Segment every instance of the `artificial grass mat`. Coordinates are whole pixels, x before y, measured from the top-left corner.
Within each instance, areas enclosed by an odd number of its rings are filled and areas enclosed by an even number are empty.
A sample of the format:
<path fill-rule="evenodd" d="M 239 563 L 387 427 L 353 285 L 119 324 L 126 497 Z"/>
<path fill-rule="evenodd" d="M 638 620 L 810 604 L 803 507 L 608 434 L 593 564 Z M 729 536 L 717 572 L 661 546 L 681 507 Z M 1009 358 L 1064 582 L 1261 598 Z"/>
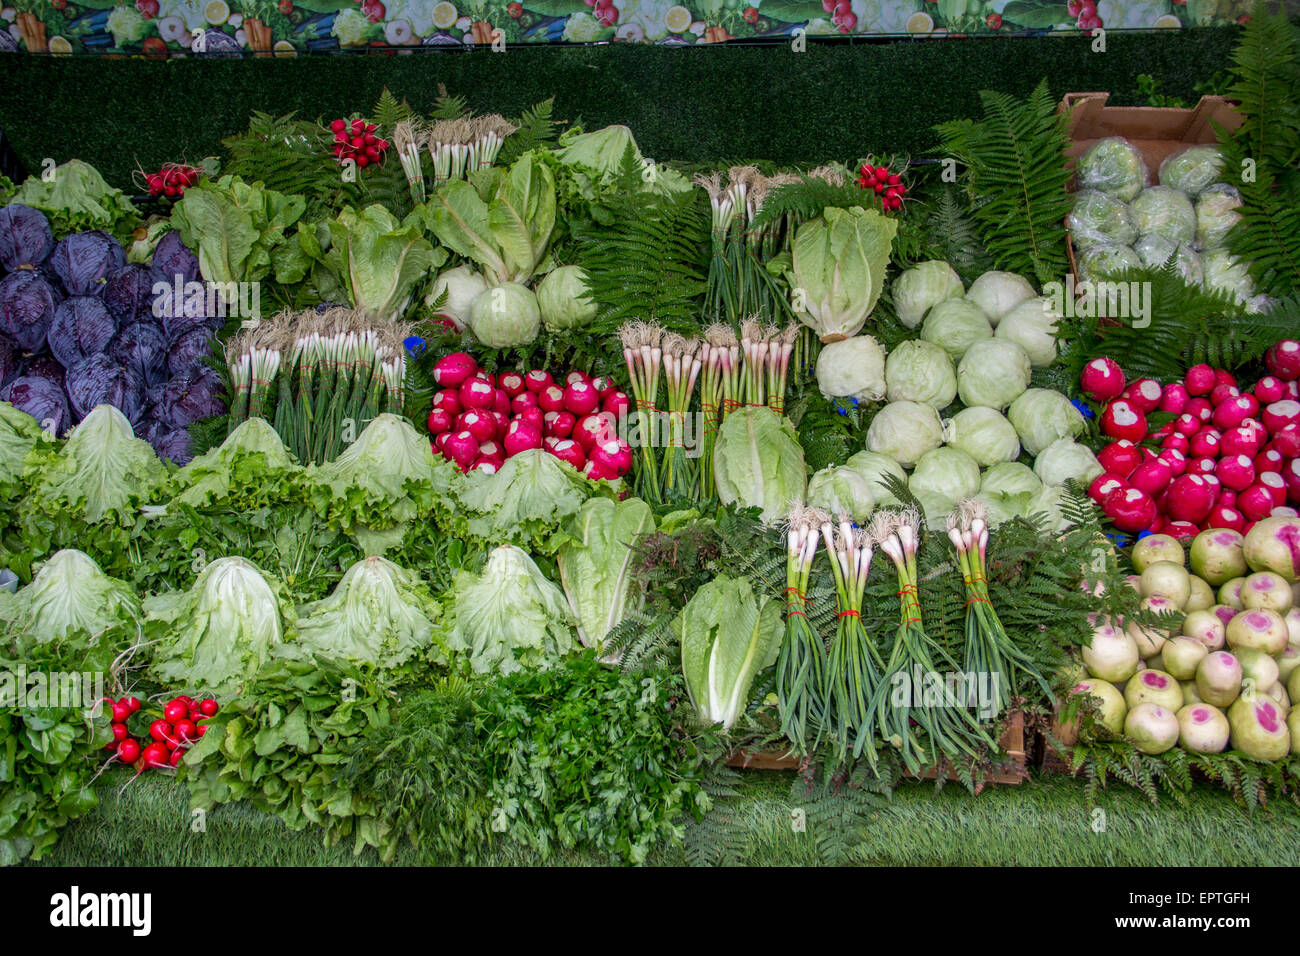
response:
<path fill-rule="evenodd" d="M 1158 807 L 1130 788 L 1113 783 L 1090 808 L 1080 780 L 1037 774 L 1020 787 L 991 788 L 974 797 L 954 783 L 937 792 L 932 784 L 904 783 L 885 807 L 868 820 L 848 861 L 862 865 L 1077 866 L 1292 866 L 1300 864 L 1300 808 L 1281 802 L 1247 815 L 1224 792 L 1198 785 L 1184 806 L 1163 795 Z M 192 833 L 186 791 L 172 779 L 155 773 L 133 780 L 124 772 L 101 779 L 99 808 L 69 826 L 44 863 L 57 866 L 254 866 L 379 865 L 377 856 L 371 849 L 354 858 L 349 843 L 326 849 L 317 830 L 290 832 L 281 822 L 242 803 L 218 807 L 207 815 L 205 832 Z M 744 863 L 761 866 L 820 864 L 812 832 L 796 833 L 792 825 L 791 774 L 751 772 L 740 783 L 742 798 L 737 818 L 748 848 Z M 609 861 L 596 855 L 561 851 L 542 862 L 535 854 L 500 845 L 486 862 L 502 865 L 600 865 Z M 651 855 L 652 865 L 682 865 L 686 858 L 682 847 L 664 846 Z"/>

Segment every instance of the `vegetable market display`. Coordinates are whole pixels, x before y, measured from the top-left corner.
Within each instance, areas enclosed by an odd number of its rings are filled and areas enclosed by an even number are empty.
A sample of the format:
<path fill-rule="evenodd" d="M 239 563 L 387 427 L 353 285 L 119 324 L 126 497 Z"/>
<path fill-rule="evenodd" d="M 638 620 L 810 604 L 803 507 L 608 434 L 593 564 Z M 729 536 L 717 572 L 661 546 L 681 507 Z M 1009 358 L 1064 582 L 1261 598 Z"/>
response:
<path fill-rule="evenodd" d="M 1124 317 L 1081 315 L 1051 281 L 1066 252 L 1010 237 L 978 216 L 985 203 L 1024 203 L 1031 222 L 1069 208 L 1061 137 L 1039 94 L 1000 103 L 1037 131 L 1034 163 L 1005 162 L 1027 178 L 1048 154 L 1052 186 L 967 196 L 906 158 L 876 155 L 788 170 L 758 164 L 687 173 L 643 156 L 626 127 L 558 129 L 544 104 L 518 117 L 475 116 L 450 97 L 423 113 L 387 93 L 370 114 L 318 122 L 260 116 L 222 155 L 144 175 L 152 196 L 141 210 L 69 162 L 78 190 L 19 188 L 0 215 L 0 561 L 19 581 L 0 596 L 5 671 L 87 672 L 99 679 L 90 701 L 0 700 L 0 861 L 54 854 L 59 828 L 96 805 L 96 788 L 173 774 L 197 809 L 238 801 L 386 860 L 473 861 L 504 839 L 541 854 L 580 847 L 639 863 L 662 841 L 704 841 L 727 754 L 764 749 L 795 758 L 801 786 L 866 779 L 883 791 L 930 772 L 978 791 L 1005 757 L 999 740 L 1014 712 L 1040 727 L 1079 772 L 1191 786 L 1187 762 L 1243 800 L 1300 795 L 1297 663 L 1300 659 L 1300 295 L 1275 258 L 1239 257 L 1250 297 L 1208 293 L 1198 277 L 1141 254 L 1143 238 L 1248 249 L 1260 216 L 1247 189 L 1197 227 L 1197 206 L 1227 169 L 1212 146 L 1175 155 L 1145 189 L 1122 143 L 1081 161 L 1070 236 L 1132 220 L 1137 261 L 1087 276 L 1151 284 L 1150 336 L 1186 335 L 1171 357 Z M 987 117 L 963 133 L 974 156 L 1003 128 Z M 968 167 L 965 184 L 1005 182 L 1008 169 Z"/>

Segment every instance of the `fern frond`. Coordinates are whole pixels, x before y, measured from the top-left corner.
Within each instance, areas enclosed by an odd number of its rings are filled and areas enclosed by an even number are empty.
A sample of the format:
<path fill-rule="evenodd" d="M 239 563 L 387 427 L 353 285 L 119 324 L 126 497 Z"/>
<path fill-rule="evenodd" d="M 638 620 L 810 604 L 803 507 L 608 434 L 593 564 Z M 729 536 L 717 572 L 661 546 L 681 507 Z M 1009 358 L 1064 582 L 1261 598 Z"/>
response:
<path fill-rule="evenodd" d="M 553 119 L 554 98 L 551 97 L 526 110 L 514 122 L 518 129 L 505 140 L 498 155 L 497 165 L 508 166 L 527 151 L 553 144 L 556 140 L 559 123 Z"/>

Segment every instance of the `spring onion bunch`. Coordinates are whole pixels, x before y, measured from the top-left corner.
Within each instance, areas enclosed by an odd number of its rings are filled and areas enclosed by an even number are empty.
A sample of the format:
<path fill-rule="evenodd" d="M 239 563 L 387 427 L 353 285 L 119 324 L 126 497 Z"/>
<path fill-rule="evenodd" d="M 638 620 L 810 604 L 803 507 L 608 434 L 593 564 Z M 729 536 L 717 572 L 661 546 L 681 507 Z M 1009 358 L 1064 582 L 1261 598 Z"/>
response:
<path fill-rule="evenodd" d="M 811 569 L 815 559 L 823 522 L 830 521 L 829 514 L 797 504 L 792 505 L 788 519 L 787 545 L 786 630 L 777 663 L 777 692 L 782 733 L 792 742 L 796 754 L 803 755 L 814 751 L 820 738 L 825 708 L 826 650 L 823 642 L 808 621 L 808 588 Z M 817 737 L 809 744 L 810 730 L 817 727 Z"/>
<path fill-rule="evenodd" d="M 709 498 L 716 495 L 713 467 L 713 450 L 725 410 L 734 401 L 739 379 L 740 349 L 734 331 L 726 323 L 716 323 L 705 329 L 700 351 L 701 371 L 699 388 L 701 412 L 699 483 L 701 498 Z"/>
<path fill-rule="evenodd" d="M 686 420 L 691 408 L 693 394 L 702 366 L 699 340 L 671 333 L 664 336 L 662 342 L 662 358 L 666 389 L 667 407 L 662 411 L 666 417 L 667 431 L 666 442 L 658 471 L 661 494 L 666 495 L 671 492 L 690 496 L 695 490 L 698 476 L 697 459 L 688 456 L 686 444 Z M 701 438 L 696 429 L 692 429 L 694 442 Z"/>
<path fill-rule="evenodd" d="M 772 188 L 785 183 L 785 178 L 767 178 L 753 166 L 737 166 L 728 170 L 726 183 L 719 173 L 696 177 L 695 183 L 705 190 L 710 199 L 712 252 L 706 289 L 705 312 L 712 317 L 736 324 L 755 313 L 765 316 L 790 315 L 789 307 L 776 279 L 767 269 L 768 260 L 785 250 L 788 238 L 781 229 L 753 225 Z"/>
<path fill-rule="evenodd" d="M 396 124 L 393 131 L 393 141 L 414 203 L 419 204 L 425 201 L 426 195 L 420 150 L 420 144 L 426 134 L 417 122 L 403 121 Z"/>
<path fill-rule="evenodd" d="M 518 128 L 496 113 L 483 116 L 440 121 L 432 125 L 425 134 L 424 141 L 433 162 L 434 182 L 435 189 L 448 181 L 465 179 L 474 171 L 492 166 L 506 137 Z"/>
<path fill-rule="evenodd" d="M 658 501 L 658 463 L 652 439 L 656 431 L 657 405 L 660 376 L 663 360 L 662 340 L 664 333 L 661 327 L 652 323 L 635 321 L 624 324 L 619 330 L 634 403 L 642 467 L 637 477 L 637 488 L 642 497 Z"/>

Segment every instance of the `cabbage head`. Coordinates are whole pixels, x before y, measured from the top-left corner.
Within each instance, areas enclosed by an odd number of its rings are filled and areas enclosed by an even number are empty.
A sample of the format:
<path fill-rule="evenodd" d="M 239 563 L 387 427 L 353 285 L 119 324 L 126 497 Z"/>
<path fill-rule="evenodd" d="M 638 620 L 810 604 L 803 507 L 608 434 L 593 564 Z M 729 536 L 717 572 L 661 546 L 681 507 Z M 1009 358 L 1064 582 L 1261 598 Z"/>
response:
<path fill-rule="evenodd" d="M 463 331 L 469 324 L 471 305 L 477 297 L 488 289 L 488 282 L 467 264 L 445 270 L 438 275 L 424 300 L 426 305 L 431 306 L 446 294 L 437 314 L 450 320 L 458 331 Z"/>
<path fill-rule="evenodd" d="M 1035 457 L 1054 442 L 1064 438 L 1072 439 L 1085 431 L 1086 423 L 1082 414 L 1065 395 L 1051 389 L 1028 389 L 1013 402 L 1007 412 L 1008 419 L 1015 428 L 1024 450 Z"/>
<path fill-rule="evenodd" d="M 536 295 L 529 289 L 517 283 L 507 283 L 487 289 L 477 296 L 470 307 L 469 325 L 478 341 L 491 348 L 515 348 L 529 345 L 535 341 L 540 330 L 541 316 Z"/>
<path fill-rule="evenodd" d="M 131 628 L 130 637 L 135 638 L 134 627 L 141 616 L 140 601 L 130 586 L 104 574 L 94 560 L 79 550 L 65 549 L 57 552 L 41 565 L 31 583 L 12 595 L 0 588 L 0 623 L 4 624 L 7 635 L 40 644 L 72 637 L 93 643 L 105 632 L 118 628 Z"/>
<path fill-rule="evenodd" d="M 744 508 L 761 508 L 761 520 L 768 525 L 774 525 L 786 517 L 792 503 L 803 503 L 807 479 L 804 455 L 794 428 L 789 421 L 768 408 L 748 406 L 729 413 L 719 429 L 714 448 L 714 467 L 720 500 L 725 504 L 735 503 Z"/>
<path fill-rule="evenodd" d="M 1055 361 L 1057 354 L 1057 328 L 1063 317 L 1058 310 L 1053 297 L 1038 297 L 1026 301 L 1009 312 L 998 324 L 994 337 L 1019 344 L 1028 356 L 1033 367 L 1048 367 Z"/>
<path fill-rule="evenodd" d="M 1195 239 L 1197 221 L 1194 207 L 1190 199 L 1182 192 L 1165 186 L 1155 186 L 1143 191 L 1130 205 L 1140 235 L 1157 234 L 1178 244 L 1189 243 Z"/>
<path fill-rule="evenodd" d="M 907 478 L 906 472 L 898 462 L 888 456 L 863 449 L 848 458 L 843 467 L 854 471 L 866 480 L 869 489 L 877 505 L 901 505 L 901 501 L 882 483 L 885 475 L 892 475 L 906 486 Z"/>
<path fill-rule="evenodd" d="M 1218 145 L 1196 145 L 1172 154 L 1161 163 L 1158 174 L 1160 184 L 1180 191 L 1191 197 L 1197 197 L 1210 185 L 1219 181 L 1222 176 L 1224 161 Z"/>
<path fill-rule="evenodd" d="M 885 357 L 884 352 L 872 336 L 860 335 L 829 343 L 822 348 L 818 356 L 816 370 L 819 388 L 826 398 L 852 398 L 868 402 L 880 400 L 886 392 Z"/>
<path fill-rule="evenodd" d="M 941 527 L 957 502 L 976 493 L 980 485 L 980 473 L 978 464 L 962 451 L 952 447 L 943 447 L 932 450 L 921 457 L 911 475 L 908 484 L 909 489 L 921 504 L 930 527 Z"/>
<path fill-rule="evenodd" d="M 963 403 L 968 406 L 982 405 L 1000 410 L 1009 405 L 1028 388 L 1032 370 L 1028 355 L 1020 345 L 1004 339 L 993 339 L 974 343 L 959 362 L 957 375 L 958 393 Z"/>
<path fill-rule="evenodd" d="M 1142 260 L 1132 247 L 1115 244 L 1100 244 L 1081 251 L 1077 259 L 1077 271 L 1081 281 L 1092 281 L 1130 269 L 1142 268 Z"/>
<path fill-rule="evenodd" d="M 876 413 L 868 429 L 866 440 L 868 450 L 887 457 L 906 467 L 911 467 L 926 453 L 937 448 L 943 443 L 944 429 L 936 409 L 930 405 L 908 401 L 888 403 Z"/>
<path fill-rule="evenodd" d="M 1114 196 L 1124 202 L 1132 201 L 1142 190 L 1146 183 L 1147 172 L 1145 164 L 1138 150 L 1126 140 L 1116 137 L 1098 140 L 1079 157 L 1076 167 L 1076 177 L 1079 190 L 1096 189 Z"/>
<path fill-rule="evenodd" d="M 952 403 L 957 391 L 956 375 L 952 359 L 942 347 L 923 340 L 910 340 L 900 343 L 889 355 L 885 364 L 886 396 L 889 401 L 913 401 L 931 405 L 937 409 L 943 409 Z"/>
<path fill-rule="evenodd" d="M 1021 303 L 1033 298 L 1037 294 L 1031 284 L 1020 275 L 1002 271 L 991 271 L 983 274 L 974 281 L 965 297 L 979 307 L 992 326 L 996 327 L 1003 317 Z"/>
<path fill-rule="evenodd" d="M 1131 245 L 1136 239 L 1139 233 L 1130 206 L 1110 195 L 1096 190 L 1083 190 L 1076 195 L 1073 207 L 1068 218 L 1071 240 L 1078 250 L 1103 242 Z"/>
<path fill-rule="evenodd" d="M 1052 443 L 1037 456 L 1034 466 L 1034 473 L 1047 485 L 1059 485 L 1072 478 L 1085 487 L 1104 470 L 1090 449 L 1067 438 L 1062 438 Z"/>
<path fill-rule="evenodd" d="M 1242 203 L 1238 190 L 1224 183 L 1208 187 L 1196 199 L 1196 243 L 1201 250 L 1216 249 L 1224 244 L 1230 230 L 1241 218 L 1238 210 Z"/>
<path fill-rule="evenodd" d="M 948 263 L 940 260 L 928 260 L 904 271 L 894 281 L 891 292 L 896 313 L 901 324 L 908 329 L 916 328 L 930 309 L 941 302 L 963 296 L 965 290 L 961 279 Z"/>
<path fill-rule="evenodd" d="M 1204 272 L 1204 285 L 1209 290 L 1228 294 L 1232 298 L 1243 305 L 1255 295 L 1255 288 L 1246 264 L 1235 257 L 1225 248 L 1219 248 L 1206 253 L 1201 259 Z"/>
<path fill-rule="evenodd" d="M 813 475 L 809 482 L 807 492 L 807 504 L 811 507 L 823 509 L 833 515 L 847 514 L 858 524 L 862 525 L 875 509 L 877 497 L 867 479 L 850 467 L 830 465 Z"/>
<path fill-rule="evenodd" d="M 980 406 L 974 406 L 961 410 L 946 423 L 946 445 L 962 451 L 983 467 L 989 467 L 999 462 L 1014 461 L 1020 454 L 1021 446 L 1016 430 L 1000 412 L 992 408 Z"/>
<path fill-rule="evenodd" d="M 600 484 L 588 480 L 570 464 L 540 448 L 525 450 L 507 459 L 496 474 L 480 470 L 468 473 L 460 484 L 459 496 L 462 509 L 468 516 L 468 531 L 472 535 L 494 543 L 511 542 L 526 546 L 540 544 L 565 520 L 575 515 Z"/>
<path fill-rule="evenodd" d="M 554 269 L 543 278 L 537 289 L 537 296 L 542 322 L 548 330 L 563 330 L 587 327 L 594 320 L 599 310 L 598 305 L 591 299 L 587 273 L 580 267 L 573 264 Z"/>
<path fill-rule="evenodd" d="M 927 315 L 921 327 L 920 338 L 942 348 L 954 362 L 959 361 L 973 343 L 993 337 L 993 327 L 980 307 L 967 298 L 947 300 L 933 307 Z"/>

